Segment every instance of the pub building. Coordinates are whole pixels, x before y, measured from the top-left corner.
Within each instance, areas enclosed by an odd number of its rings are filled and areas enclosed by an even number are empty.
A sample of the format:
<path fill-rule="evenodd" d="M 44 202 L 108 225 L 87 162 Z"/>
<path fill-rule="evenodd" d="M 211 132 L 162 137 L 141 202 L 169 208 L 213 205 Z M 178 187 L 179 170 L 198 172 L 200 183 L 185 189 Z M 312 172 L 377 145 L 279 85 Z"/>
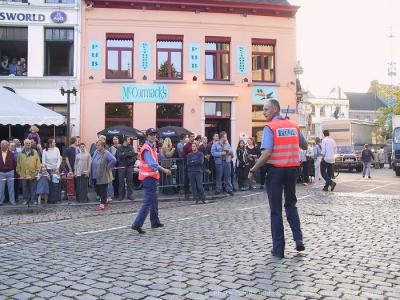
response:
<path fill-rule="evenodd" d="M 298 7 L 290 5 L 286 0 L 256 0 L 230 1 L 218 0 L 181 1 L 97 0 L 86 0 L 86 7 L 82 9 L 82 37 L 81 124 L 81 135 L 85 141 L 94 141 L 99 130 L 110 126 L 123 124 L 142 130 L 151 127 L 157 128 L 168 125 L 181 126 L 197 134 L 206 135 L 210 139 L 214 132 L 227 131 L 232 145 L 236 147 L 239 136 L 254 136 L 260 141 L 265 119 L 262 114 L 262 107 L 266 97 L 276 98 L 288 112 L 291 119 L 297 122 L 295 78 L 293 70 L 296 63 L 296 22 L 295 17 Z"/>
<path fill-rule="evenodd" d="M 0 2 L 0 87 L 5 86 L 14 90 L 17 95 L 66 116 L 67 112 L 67 97 L 61 95 L 59 87 L 62 82 L 75 81 L 79 87 L 81 26 L 80 0 L 8 0 Z M 41 139 L 45 142 L 49 138 L 55 137 L 59 147 L 65 144 L 66 124 L 57 126 L 47 125 L 39 126 Z M 7 139 L 11 136 L 22 140 L 27 137 L 30 124 L 24 124 L 17 125 L 0 124 L 0 139 Z M 72 95 L 70 99 L 71 134 L 76 136 L 80 132 L 79 116 L 80 106 L 78 93 L 76 97 Z"/>

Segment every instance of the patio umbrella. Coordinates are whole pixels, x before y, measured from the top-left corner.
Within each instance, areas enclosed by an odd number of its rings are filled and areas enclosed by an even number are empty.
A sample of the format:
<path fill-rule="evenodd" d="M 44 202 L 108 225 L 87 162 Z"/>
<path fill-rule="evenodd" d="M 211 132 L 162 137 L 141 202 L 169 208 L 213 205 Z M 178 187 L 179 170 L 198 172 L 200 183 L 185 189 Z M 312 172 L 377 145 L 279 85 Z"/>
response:
<path fill-rule="evenodd" d="M 114 126 L 107 128 L 103 129 L 103 130 L 98 132 L 97 134 L 106 136 L 107 139 L 111 139 L 112 137 L 116 136 L 124 138 L 124 137 L 128 136 L 136 138 L 145 138 L 145 134 L 137 129 L 123 125 L 118 125 L 120 126 Z"/>
<path fill-rule="evenodd" d="M 175 126 L 166 126 L 157 129 L 157 135 L 162 138 L 170 137 L 171 138 L 178 138 L 183 134 L 189 135 L 193 133 L 183 127 Z"/>

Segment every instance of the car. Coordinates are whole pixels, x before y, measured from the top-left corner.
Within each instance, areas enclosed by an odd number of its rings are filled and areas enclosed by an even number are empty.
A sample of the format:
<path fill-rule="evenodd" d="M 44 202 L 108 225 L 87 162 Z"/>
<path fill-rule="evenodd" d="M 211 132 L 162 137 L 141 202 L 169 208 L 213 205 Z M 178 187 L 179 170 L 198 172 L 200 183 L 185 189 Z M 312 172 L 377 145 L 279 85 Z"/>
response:
<path fill-rule="evenodd" d="M 357 153 L 356 152 L 353 146 L 338 146 L 337 149 L 335 156 L 335 168 L 339 170 L 346 170 L 351 171 L 355 170 L 357 172 L 362 172 L 363 168 L 363 164 L 361 160 L 361 155 Z"/>

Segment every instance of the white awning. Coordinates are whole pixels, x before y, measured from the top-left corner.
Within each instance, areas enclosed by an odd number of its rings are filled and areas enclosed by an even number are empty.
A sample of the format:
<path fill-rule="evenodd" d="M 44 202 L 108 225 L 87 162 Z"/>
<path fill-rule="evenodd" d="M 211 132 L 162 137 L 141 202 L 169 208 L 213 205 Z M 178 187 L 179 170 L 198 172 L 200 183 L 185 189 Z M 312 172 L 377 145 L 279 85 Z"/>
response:
<path fill-rule="evenodd" d="M 3 125 L 51 125 L 62 125 L 65 121 L 65 117 L 62 115 L 24 98 L 16 94 L 5 88 L 0 87 L 0 124 Z"/>

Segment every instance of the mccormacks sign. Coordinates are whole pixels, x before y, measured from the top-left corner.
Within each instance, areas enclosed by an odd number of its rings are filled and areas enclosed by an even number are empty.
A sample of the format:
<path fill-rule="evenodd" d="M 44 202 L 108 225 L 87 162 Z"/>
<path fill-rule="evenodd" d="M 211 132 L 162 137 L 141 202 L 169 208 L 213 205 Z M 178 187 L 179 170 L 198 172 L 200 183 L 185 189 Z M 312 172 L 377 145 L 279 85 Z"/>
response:
<path fill-rule="evenodd" d="M 121 86 L 121 95 L 123 102 L 168 102 L 169 93 L 168 86 L 160 84 L 126 84 Z"/>

